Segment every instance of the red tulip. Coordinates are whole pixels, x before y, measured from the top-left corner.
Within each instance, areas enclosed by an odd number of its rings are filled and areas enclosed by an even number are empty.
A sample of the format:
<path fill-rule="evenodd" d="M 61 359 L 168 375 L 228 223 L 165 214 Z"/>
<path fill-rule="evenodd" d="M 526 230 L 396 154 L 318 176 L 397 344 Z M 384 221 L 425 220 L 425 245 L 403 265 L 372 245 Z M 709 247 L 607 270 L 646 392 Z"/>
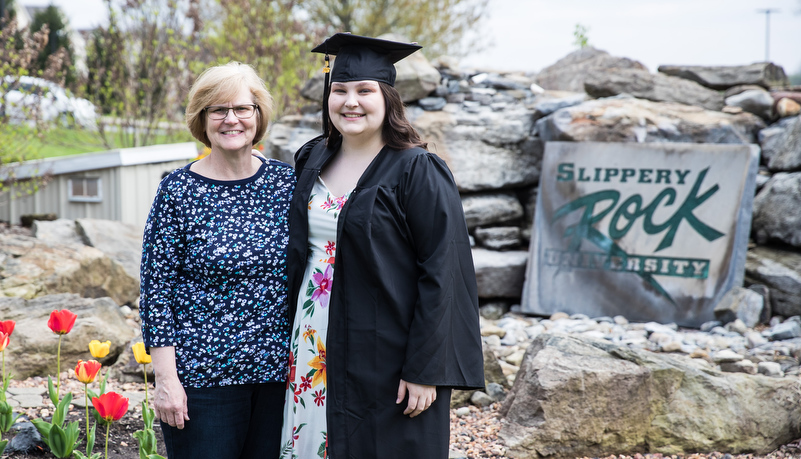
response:
<path fill-rule="evenodd" d="M 0 352 L 3 352 L 8 345 L 10 339 L 10 335 L 0 331 Z"/>
<path fill-rule="evenodd" d="M 102 418 L 108 422 L 116 421 L 122 418 L 128 409 L 129 399 L 121 396 L 121 395 L 115 392 L 107 392 L 98 397 L 92 398 L 92 403 L 100 416 Z"/>
<path fill-rule="evenodd" d="M 0 332 L 7 334 L 9 337 L 12 334 L 15 327 L 15 321 L 11 320 L 7 320 L 9 321 L 0 321 Z"/>
<path fill-rule="evenodd" d="M 93 360 L 85 361 L 79 360 L 75 369 L 75 373 L 78 380 L 84 384 L 88 384 L 94 381 L 97 375 L 100 370 L 102 365 L 97 361 Z"/>
<path fill-rule="evenodd" d="M 66 309 L 58 311 L 53 310 L 48 321 L 48 326 L 55 334 L 63 335 L 70 332 L 74 325 L 77 315 Z"/>

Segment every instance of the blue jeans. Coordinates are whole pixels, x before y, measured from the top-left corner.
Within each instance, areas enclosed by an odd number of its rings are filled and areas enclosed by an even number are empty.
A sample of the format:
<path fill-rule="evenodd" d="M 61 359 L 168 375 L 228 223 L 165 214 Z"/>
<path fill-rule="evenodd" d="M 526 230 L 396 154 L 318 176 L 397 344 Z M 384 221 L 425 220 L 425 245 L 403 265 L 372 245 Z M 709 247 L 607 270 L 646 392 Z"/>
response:
<path fill-rule="evenodd" d="M 168 459 L 272 459 L 279 456 L 284 400 L 286 383 L 277 383 L 252 384 L 205 388 L 186 388 L 189 421 L 186 421 L 184 429 L 178 429 L 161 422 Z"/>

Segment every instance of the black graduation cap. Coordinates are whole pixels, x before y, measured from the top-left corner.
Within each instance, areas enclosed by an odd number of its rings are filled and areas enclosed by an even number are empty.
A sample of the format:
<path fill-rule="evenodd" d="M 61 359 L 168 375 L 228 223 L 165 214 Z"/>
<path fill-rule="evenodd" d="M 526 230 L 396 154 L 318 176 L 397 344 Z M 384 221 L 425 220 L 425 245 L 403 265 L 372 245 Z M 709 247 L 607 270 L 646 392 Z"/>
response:
<path fill-rule="evenodd" d="M 410 55 L 423 47 L 415 43 L 405 43 L 355 35 L 348 33 L 338 33 L 326 39 L 323 43 L 312 49 L 312 52 L 325 54 L 326 66 L 324 70 L 325 74 L 325 81 L 323 101 L 323 124 L 324 136 L 328 136 L 328 122 L 327 103 L 329 91 L 329 77 L 331 82 L 343 82 L 369 80 L 381 82 L 394 86 L 396 75 L 394 63 Z M 333 70 L 329 75 L 329 55 L 336 55 L 336 60 Z"/>
<path fill-rule="evenodd" d="M 332 82 L 342 82 L 368 80 L 383 82 L 394 86 L 396 76 L 395 63 L 423 47 L 413 43 L 405 43 L 355 35 L 348 33 L 337 33 L 313 49 L 312 52 L 337 56 L 333 70 L 330 76 Z"/>

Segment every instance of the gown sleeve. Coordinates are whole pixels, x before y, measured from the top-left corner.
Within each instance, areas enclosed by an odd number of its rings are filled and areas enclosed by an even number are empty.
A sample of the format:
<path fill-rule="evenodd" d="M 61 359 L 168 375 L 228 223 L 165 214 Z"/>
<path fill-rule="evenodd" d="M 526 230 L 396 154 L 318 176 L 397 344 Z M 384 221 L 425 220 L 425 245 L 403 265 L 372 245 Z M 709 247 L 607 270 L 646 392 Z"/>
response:
<path fill-rule="evenodd" d="M 404 172 L 401 195 L 409 233 L 417 257 L 418 277 L 418 296 L 410 329 L 401 377 L 408 382 L 456 388 L 484 388 L 483 357 L 479 325 L 477 289 L 471 250 L 461 200 L 452 175 L 443 161 L 431 153 L 415 155 Z"/>
<path fill-rule="evenodd" d="M 173 346 L 177 344 L 175 336 L 175 320 L 172 307 L 176 282 L 183 257 L 185 245 L 175 197 L 169 185 L 171 176 L 161 182 L 149 214 L 145 228 L 143 240 L 143 252 L 140 270 L 141 283 L 140 290 L 140 314 L 144 344 L 148 347 L 158 347 Z"/>

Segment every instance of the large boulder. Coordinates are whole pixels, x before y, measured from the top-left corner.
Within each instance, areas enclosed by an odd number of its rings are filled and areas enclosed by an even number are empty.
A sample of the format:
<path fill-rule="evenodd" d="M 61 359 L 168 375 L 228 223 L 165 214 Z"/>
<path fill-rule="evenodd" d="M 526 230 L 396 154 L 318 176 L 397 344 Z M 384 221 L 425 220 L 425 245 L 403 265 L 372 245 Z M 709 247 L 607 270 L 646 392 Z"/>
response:
<path fill-rule="evenodd" d="M 761 119 L 751 113 L 729 114 L 676 103 L 656 102 L 625 96 L 619 96 L 588 101 L 576 106 L 561 109 L 535 123 L 541 140 L 624 142 L 669 142 L 755 144 L 756 133 L 765 125 Z"/>
<path fill-rule="evenodd" d="M 536 77 L 536 83 L 545 90 L 557 90 L 577 92 L 583 92 L 585 87 L 585 77 L 601 69 L 615 68 L 629 68 L 645 70 L 646 66 L 639 62 L 630 59 L 611 56 L 608 52 L 590 47 L 586 47 L 569 54 L 552 65 L 541 70 Z"/>
<path fill-rule="evenodd" d="M 787 151 L 788 130 L 797 124 L 801 125 L 798 121 L 800 117 L 789 117 L 780 120 L 766 128 L 759 131 L 758 138 L 761 149 L 761 162 L 766 165 L 770 164 L 773 157 L 780 154 L 786 157 L 793 155 Z M 783 159 L 773 164 L 778 165 L 786 160 Z"/>
<path fill-rule="evenodd" d="M 29 300 L 18 298 L 0 298 L 0 315 L 3 319 L 16 321 L 16 326 L 11 339 L 11 343 L 6 350 L 6 364 L 17 380 L 33 376 L 55 376 L 59 337 L 46 326 L 52 310 L 68 309 L 78 316 L 71 332 L 63 336 L 61 346 L 61 370 L 65 371 L 75 367 L 78 359 L 87 360 L 92 358 L 87 345 L 92 340 L 111 341 L 111 350 L 109 355 L 100 362 L 105 364 L 113 362 L 132 338 L 137 334 L 137 327 L 123 315 L 118 304 L 109 298 L 83 298 L 75 294 L 59 294 L 45 296 Z"/>
<path fill-rule="evenodd" d="M 543 143 L 531 135 L 533 128 L 532 111 L 521 105 L 511 106 L 502 111 L 494 111 L 489 107 L 481 106 L 470 112 L 455 104 L 448 104 L 443 111 L 422 111 L 412 119 L 412 123 L 424 139 L 429 142 L 429 149 L 445 160 L 452 172 L 459 190 L 465 192 L 493 189 L 514 188 L 535 184 L 539 181 L 540 168 L 543 152 Z"/>
<path fill-rule="evenodd" d="M 761 189 L 754 199 L 753 207 L 752 226 L 754 237 L 758 244 L 764 244 L 770 242 L 778 242 L 801 248 L 801 186 L 801 172 L 789 173 L 780 172 L 773 175 Z"/>
<path fill-rule="evenodd" d="M 507 456 L 515 458 L 537 458 L 596 457 L 647 452 L 680 455 L 703 451 L 765 454 L 801 435 L 801 382 L 796 378 L 774 378 L 716 371 L 703 360 L 618 346 L 608 341 L 576 336 L 543 334 L 535 339 L 527 350 L 513 387 L 502 408 L 502 426 L 499 434 L 507 446 Z"/>
<path fill-rule="evenodd" d="M 733 86 L 749 84 L 758 85 L 767 89 L 774 87 L 783 87 L 788 85 L 788 80 L 783 68 L 772 63 L 763 63 L 738 66 L 690 66 L 662 65 L 658 67 L 658 71 L 666 74 L 691 80 L 713 89 L 726 89 Z"/>
<path fill-rule="evenodd" d="M 749 284 L 760 284 L 768 287 L 770 304 L 773 314 L 789 317 L 801 315 L 801 270 L 801 252 L 763 246 L 758 246 L 748 251 L 745 268 L 745 281 Z"/>
<path fill-rule="evenodd" d="M 122 265 L 107 256 L 99 250 L 90 246 L 67 245 L 42 241 L 28 236 L 8 234 L 0 234 L 0 291 L 3 295 L 28 299 L 49 294 L 62 293 L 77 293 L 88 298 L 111 297 L 117 304 L 132 304 L 139 296 L 139 281 L 126 272 Z"/>
<path fill-rule="evenodd" d="M 615 96 L 621 94 L 629 94 L 637 98 L 660 102 L 672 102 L 703 107 L 708 110 L 721 110 L 724 105 L 723 96 L 718 92 L 686 79 L 659 74 L 651 74 L 648 70 L 633 68 L 613 68 L 609 69 L 600 69 L 590 73 L 585 78 L 585 91 L 591 96 L 598 98 Z"/>
<path fill-rule="evenodd" d="M 78 233 L 75 220 L 63 218 L 51 221 L 39 220 L 34 221 L 32 226 L 33 234 L 37 239 L 54 244 L 69 245 L 75 247 L 79 247 L 85 245 L 84 241 Z"/>

